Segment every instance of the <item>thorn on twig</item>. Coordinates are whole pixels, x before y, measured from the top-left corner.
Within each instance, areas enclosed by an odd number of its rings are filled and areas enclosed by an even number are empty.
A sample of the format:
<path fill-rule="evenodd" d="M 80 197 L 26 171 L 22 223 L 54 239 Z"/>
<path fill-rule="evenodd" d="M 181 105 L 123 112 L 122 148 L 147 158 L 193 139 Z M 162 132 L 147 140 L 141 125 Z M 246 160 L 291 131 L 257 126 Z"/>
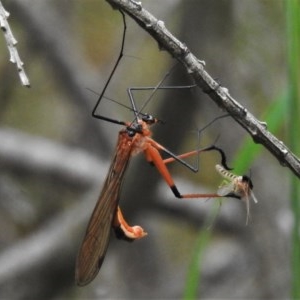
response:
<path fill-rule="evenodd" d="M 30 87 L 30 82 L 28 77 L 27 76 L 23 67 L 24 64 L 21 60 L 16 47 L 17 41 L 14 37 L 7 20 L 10 14 L 5 10 L 0 0 L 0 26 L 3 32 L 10 55 L 10 61 L 15 64 L 16 64 L 21 82 L 22 86 Z"/>

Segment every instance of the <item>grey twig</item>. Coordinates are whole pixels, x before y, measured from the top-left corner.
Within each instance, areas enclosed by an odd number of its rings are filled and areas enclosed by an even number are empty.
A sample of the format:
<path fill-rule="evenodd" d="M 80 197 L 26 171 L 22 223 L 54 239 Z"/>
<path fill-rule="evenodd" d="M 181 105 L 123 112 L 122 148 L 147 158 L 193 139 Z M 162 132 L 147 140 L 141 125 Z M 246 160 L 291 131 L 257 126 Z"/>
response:
<path fill-rule="evenodd" d="M 16 64 L 19 75 L 22 85 L 27 86 L 25 87 L 30 87 L 30 83 L 28 78 L 23 67 L 24 64 L 21 60 L 16 47 L 17 41 L 13 35 L 8 22 L 7 19 L 9 17 L 9 13 L 5 10 L 0 0 L 0 26 L 3 32 L 10 55 L 10 61 L 15 64 Z"/>
<path fill-rule="evenodd" d="M 156 40 L 160 48 L 167 51 L 173 57 L 179 61 L 185 68 L 188 74 L 194 79 L 196 84 L 220 107 L 228 112 L 252 137 L 255 143 L 261 144 L 273 154 L 283 166 L 287 166 L 296 176 L 300 178 L 300 160 L 283 142 L 279 140 L 267 130 L 267 124 L 258 120 L 244 107 L 230 95 L 228 89 L 223 87 L 212 78 L 204 68 L 205 63 L 197 58 L 188 48 L 185 44 L 178 40 L 166 27 L 163 21 L 156 18 L 149 12 L 143 8 L 141 2 L 130 0 L 105 0 L 114 7 L 123 11 L 133 19 Z"/>

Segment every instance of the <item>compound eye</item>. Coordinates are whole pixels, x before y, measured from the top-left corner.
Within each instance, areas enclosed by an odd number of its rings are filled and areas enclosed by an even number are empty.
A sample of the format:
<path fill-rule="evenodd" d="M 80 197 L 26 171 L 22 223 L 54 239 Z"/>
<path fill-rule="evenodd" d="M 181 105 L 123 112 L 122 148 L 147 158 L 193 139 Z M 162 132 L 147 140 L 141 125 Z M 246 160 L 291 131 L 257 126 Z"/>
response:
<path fill-rule="evenodd" d="M 248 183 L 250 189 L 253 189 L 253 185 L 252 181 L 248 176 L 244 175 L 243 177 L 242 175 L 242 181 Z"/>
<path fill-rule="evenodd" d="M 126 130 L 127 130 L 127 133 L 129 137 L 134 137 L 136 133 L 142 133 L 142 129 L 143 129 L 141 124 L 135 123 L 130 126 L 128 126 Z"/>
<path fill-rule="evenodd" d="M 143 121 L 149 124 L 151 124 L 155 122 L 155 120 L 153 116 L 149 114 L 145 114 L 142 119 L 143 119 Z"/>
<path fill-rule="evenodd" d="M 134 137 L 136 133 L 137 132 L 130 128 L 127 128 L 127 133 L 129 137 Z"/>

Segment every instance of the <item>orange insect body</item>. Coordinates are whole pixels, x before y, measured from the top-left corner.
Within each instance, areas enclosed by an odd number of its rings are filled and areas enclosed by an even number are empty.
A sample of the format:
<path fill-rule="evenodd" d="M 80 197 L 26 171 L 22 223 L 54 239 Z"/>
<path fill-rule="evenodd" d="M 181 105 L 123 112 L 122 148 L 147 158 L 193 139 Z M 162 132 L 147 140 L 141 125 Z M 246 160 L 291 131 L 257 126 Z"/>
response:
<path fill-rule="evenodd" d="M 76 267 L 76 272 L 75 276 L 77 284 L 81 286 L 85 285 L 92 281 L 97 274 L 102 264 L 107 249 L 110 232 L 112 226 L 116 228 L 120 226 L 126 236 L 130 239 L 140 238 L 146 235 L 141 227 L 130 227 L 125 221 L 119 208 L 117 207 L 119 199 L 120 189 L 131 155 L 136 154 L 144 150 L 146 146 L 146 141 L 152 132 L 144 126 L 143 134 L 136 134 L 131 138 L 126 129 L 120 131 L 119 133 L 117 145 L 114 157 L 98 201 L 93 212 L 87 228 L 86 233 L 77 258 Z"/>
<path fill-rule="evenodd" d="M 176 156 L 151 138 L 151 132 L 149 126 L 160 121 L 150 116 L 143 113 L 143 117 L 131 123 L 124 122 L 125 128 L 119 132 L 116 150 L 101 193 L 93 212 L 86 231 L 84 239 L 77 257 L 75 277 L 77 285 L 82 286 L 87 284 L 92 281 L 99 271 L 104 259 L 108 245 L 111 227 L 113 228 L 118 238 L 130 241 L 144 237 L 147 233 L 139 225 L 131 226 L 127 224 L 118 205 L 119 197 L 123 179 L 131 156 L 143 151 L 147 161 L 154 165 L 167 183 L 176 197 L 181 198 L 198 198 L 221 197 L 216 193 L 206 194 L 181 194 L 178 190 L 165 164 L 178 160 L 182 163 L 181 158 L 197 154 L 203 151 L 209 151 L 214 150 L 220 153 L 222 160 L 222 164 L 226 165 L 225 155 L 222 150 L 213 145 L 202 149 L 192 151 L 182 155 Z M 159 152 L 162 151 L 174 156 L 163 160 Z"/>

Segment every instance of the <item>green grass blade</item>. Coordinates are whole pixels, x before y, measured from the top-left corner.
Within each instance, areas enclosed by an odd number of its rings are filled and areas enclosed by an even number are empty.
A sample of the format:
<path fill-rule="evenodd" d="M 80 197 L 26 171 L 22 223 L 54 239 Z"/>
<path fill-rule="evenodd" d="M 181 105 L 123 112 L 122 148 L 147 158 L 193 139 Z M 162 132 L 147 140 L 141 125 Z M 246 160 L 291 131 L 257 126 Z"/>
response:
<path fill-rule="evenodd" d="M 211 231 L 207 230 L 202 230 L 198 238 L 190 264 L 188 271 L 183 300 L 198 299 L 199 287 L 201 284 L 201 258 L 211 239 Z M 263 148 L 253 143 L 254 142 L 248 137 L 243 143 L 236 156 L 233 164 L 235 169 L 234 172 L 241 174 L 248 170 L 256 157 L 259 155 Z M 285 95 L 278 98 L 267 110 L 261 119 L 268 123 L 268 130 L 275 132 L 279 130 L 282 125 L 282 112 L 286 110 L 287 97 Z M 216 211 L 211 214 L 215 217 Z M 214 217 L 210 217 L 210 224 L 212 219 Z"/>
<path fill-rule="evenodd" d="M 287 0 L 287 20 L 289 47 L 290 84 L 288 90 L 271 104 L 260 119 L 267 123 L 269 132 L 276 133 L 284 125 L 283 112 L 288 111 L 290 118 L 290 125 L 288 130 L 290 133 L 290 143 L 291 147 L 295 153 L 300 153 L 299 133 L 300 127 L 300 99 L 299 95 L 300 81 L 300 65 L 299 61 L 300 49 L 300 0 Z M 292 206 L 295 218 L 295 228 L 293 232 L 292 269 L 293 276 L 292 299 L 300 299 L 300 287 L 299 283 L 300 273 L 300 247 L 299 232 L 295 229 L 300 227 L 300 187 L 298 179 L 293 177 L 292 181 L 291 192 Z M 201 282 L 201 265 L 200 263 L 203 253 L 211 239 L 211 231 L 201 231 L 196 245 L 194 254 L 191 260 L 190 267 L 188 271 L 186 284 L 185 288 L 184 299 L 197 299 Z M 233 163 L 235 174 L 242 174 L 251 167 L 252 163 L 264 148 L 256 144 L 248 136 L 238 151 Z"/>
<path fill-rule="evenodd" d="M 219 212 L 220 206 L 220 202 L 215 202 L 207 219 L 205 223 L 204 228 L 200 233 L 196 242 L 196 246 L 195 246 L 193 255 L 191 259 L 189 268 L 188 268 L 184 293 L 183 298 L 185 300 L 199 299 L 198 295 L 200 291 L 201 279 L 201 265 L 202 259 L 204 252 L 209 244 L 212 236 L 212 232 L 210 229 L 213 223 Z"/>
<path fill-rule="evenodd" d="M 204 251 L 209 243 L 211 236 L 211 232 L 208 230 L 202 230 L 198 237 L 197 241 L 196 242 L 196 247 L 195 247 L 193 256 L 190 262 L 190 267 L 189 265 L 188 271 L 183 299 L 185 300 L 198 299 L 199 287 L 201 283 L 201 259 L 203 255 Z"/>
<path fill-rule="evenodd" d="M 293 152 L 299 155 L 300 151 L 299 137 L 300 123 L 299 117 L 300 115 L 300 92 L 299 88 L 300 78 L 300 0 L 289 0 L 286 2 L 287 30 L 288 62 L 289 87 L 288 96 L 288 116 L 289 118 L 288 127 L 290 146 L 293 150 Z M 299 283 L 300 273 L 300 239 L 299 235 L 300 221 L 300 188 L 299 181 L 294 175 L 291 179 L 291 205 L 294 217 L 294 226 L 292 236 L 292 253 L 291 257 L 292 277 L 292 288 L 291 295 L 293 299 L 300 299 L 300 287 Z"/>

